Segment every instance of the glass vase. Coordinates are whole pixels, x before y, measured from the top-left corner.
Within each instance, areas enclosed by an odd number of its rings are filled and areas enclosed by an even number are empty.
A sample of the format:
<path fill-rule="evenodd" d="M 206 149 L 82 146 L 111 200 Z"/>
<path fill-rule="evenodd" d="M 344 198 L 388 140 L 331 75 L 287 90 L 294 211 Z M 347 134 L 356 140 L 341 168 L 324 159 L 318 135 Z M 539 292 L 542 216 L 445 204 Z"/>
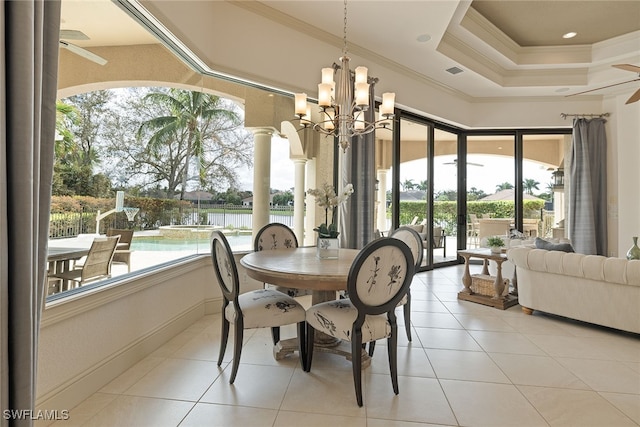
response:
<path fill-rule="evenodd" d="M 318 237 L 317 242 L 317 257 L 321 259 L 338 259 L 339 243 L 338 238 L 332 238 Z"/>
<path fill-rule="evenodd" d="M 637 236 L 632 238 L 633 240 L 633 246 L 627 251 L 626 258 L 629 260 L 636 260 L 640 259 L 640 247 L 638 247 L 637 242 L 638 238 Z"/>

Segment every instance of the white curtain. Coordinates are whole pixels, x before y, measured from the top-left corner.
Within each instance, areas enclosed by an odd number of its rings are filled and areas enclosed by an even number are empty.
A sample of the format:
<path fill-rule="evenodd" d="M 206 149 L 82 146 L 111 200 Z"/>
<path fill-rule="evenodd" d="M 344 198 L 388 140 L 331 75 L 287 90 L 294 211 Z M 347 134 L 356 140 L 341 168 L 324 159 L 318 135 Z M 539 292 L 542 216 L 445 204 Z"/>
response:
<path fill-rule="evenodd" d="M 18 0 L 0 2 L 2 65 L 0 69 L 0 213 L 0 281 L 1 379 L 0 398 L 3 414 L 0 420 L 1 426 L 32 426 L 34 421 L 29 416 L 7 417 L 4 410 L 25 411 L 34 410 L 36 394 L 38 332 L 45 294 L 47 246 L 55 131 L 58 49 L 60 18 L 60 2 L 56 0 Z"/>
<path fill-rule="evenodd" d="M 576 252 L 587 254 L 607 255 L 607 168 L 605 119 L 599 118 L 592 119 L 576 118 L 573 123 L 573 134 L 570 176 L 571 181 L 569 207 L 569 236 Z"/>

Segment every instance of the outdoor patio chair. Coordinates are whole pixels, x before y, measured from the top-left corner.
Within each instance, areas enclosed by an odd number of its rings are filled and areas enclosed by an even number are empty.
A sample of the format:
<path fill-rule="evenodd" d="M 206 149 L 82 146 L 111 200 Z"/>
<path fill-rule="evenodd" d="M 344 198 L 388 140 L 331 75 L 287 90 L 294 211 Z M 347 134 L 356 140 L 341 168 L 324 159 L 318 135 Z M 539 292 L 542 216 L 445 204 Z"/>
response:
<path fill-rule="evenodd" d="M 347 284 L 349 298 L 330 301 L 311 306 L 306 313 L 307 328 L 306 333 L 307 344 L 305 370 L 310 373 L 313 357 L 315 330 L 351 343 L 351 357 L 356 399 L 359 406 L 363 406 L 362 391 L 362 362 L 361 355 L 363 344 L 387 337 L 388 357 L 392 384 L 395 395 L 399 393 L 397 371 L 397 327 L 395 309 L 408 290 L 414 274 L 415 265 L 411 251 L 405 243 L 398 239 L 387 237 L 374 240 L 364 247 L 356 257 L 350 269 Z"/>
<path fill-rule="evenodd" d="M 286 225 L 279 223 L 269 223 L 257 232 L 254 242 L 254 251 L 290 249 L 298 247 L 298 242 L 294 232 Z M 265 287 L 270 287 L 293 297 L 297 297 L 311 294 L 311 290 L 301 289 L 297 289 L 264 283 Z"/>
<path fill-rule="evenodd" d="M 435 249 L 440 249 L 440 248 L 444 249 L 444 253 L 446 257 L 446 235 L 445 230 L 441 227 L 434 227 L 433 230 L 432 248 Z"/>
<path fill-rule="evenodd" d="M 243 329 L 250 329 L 270 327 L 275 346 L 279 341 L 281 325 L 297 324 L 300 358 L 301 366 L 304 367 L 305 353 L 305 310 L 296 300 L 287 295 L 272 289 L 263 289 L 240 293 L 240 285 L 236 263 L 227 239 L 221 231 L 212 232 L 211 253 L 215 274 L 223 296 L 223 302 L 221 311 L 222 319 L 222 324 L 220 350 L 217 365 L 221 365 L 226 349 L 229 334 L 230 324 L 234 324 L 234 350 L 233 363 L 229 383 L 233 384 L 237 375 L 243 342 Z"/>
<path fill-rule="evenodd" d="M 120 239 L 119 243 L 114 254 L 112 262 L 115 263 L 126 263 L 129 273 L 131 268 L 130 264 L 131 252 L 130 248 L 134 231 L 127 229 L 108 229 L 106 233 L 107 236 L 112 236 L 119 235 Z"/>
<path fill-rule="evenodd" d="M 64 272 L 51 273 L 50 277 L 75 282 L 80 286 L 87 282 L 111 277 L 111 263 L 115 250 L 121 236 L 104 237 L 99 237 L 94 239 L 85 260 L 83 264 L 74 266 L 74 269 Z"/>

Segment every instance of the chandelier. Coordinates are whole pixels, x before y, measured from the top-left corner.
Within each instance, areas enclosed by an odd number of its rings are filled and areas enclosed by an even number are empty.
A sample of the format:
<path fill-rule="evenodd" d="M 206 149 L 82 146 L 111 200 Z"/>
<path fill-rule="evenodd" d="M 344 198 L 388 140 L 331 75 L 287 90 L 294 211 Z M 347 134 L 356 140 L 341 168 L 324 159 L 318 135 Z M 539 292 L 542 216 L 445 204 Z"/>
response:
<path fill-rule="evenodd" d="M 347 55 L 347 0 L 344 5 L 343 51 L 340 64 L 334 63 L 332 67 L 322 68 L 322 77 L 321 82 L 318 86 L 318 104 L 320 108 L 321 122 L 311 122 L 310 109 L 307 104 L 307 97 L 305 93 L 295 94 L 295 114 L 303 128 L 310 128 L 322 134 L 337 137 L 340 145 L 345 152 L 349 146 L 351 137 L 368 134 L 376 129 L 387 128 L 393 115 L 395 99 L 395 93 L 382 93 L 382 103 L 379 109 L 380 119 L 372 121 L 365 121 L 365 113 L 369 108 L 369 96 L 370 86 L 377 82 L 377 78 L 368 77 L 368 68 L 359 66 L 352 72 L 349 67 L 350 59 Z M 337 73 L 337 88 L 334 78 Z"/>

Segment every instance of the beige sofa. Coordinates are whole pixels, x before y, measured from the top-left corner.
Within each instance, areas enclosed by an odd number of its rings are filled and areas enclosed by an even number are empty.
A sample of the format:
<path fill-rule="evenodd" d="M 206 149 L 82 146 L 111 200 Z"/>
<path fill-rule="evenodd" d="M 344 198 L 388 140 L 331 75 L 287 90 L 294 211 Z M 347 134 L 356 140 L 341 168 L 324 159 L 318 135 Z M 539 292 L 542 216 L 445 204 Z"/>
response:
<path fill-rule="evenodd" d="M 640 334 L 640 260 L 629 261 L 624 259 L 521 247 L 514 247 L 507 252 L 508 259 L 516 266 L 519 303 L 525 313 L 531 314 L 534 309 L 578 320 Z"/>

